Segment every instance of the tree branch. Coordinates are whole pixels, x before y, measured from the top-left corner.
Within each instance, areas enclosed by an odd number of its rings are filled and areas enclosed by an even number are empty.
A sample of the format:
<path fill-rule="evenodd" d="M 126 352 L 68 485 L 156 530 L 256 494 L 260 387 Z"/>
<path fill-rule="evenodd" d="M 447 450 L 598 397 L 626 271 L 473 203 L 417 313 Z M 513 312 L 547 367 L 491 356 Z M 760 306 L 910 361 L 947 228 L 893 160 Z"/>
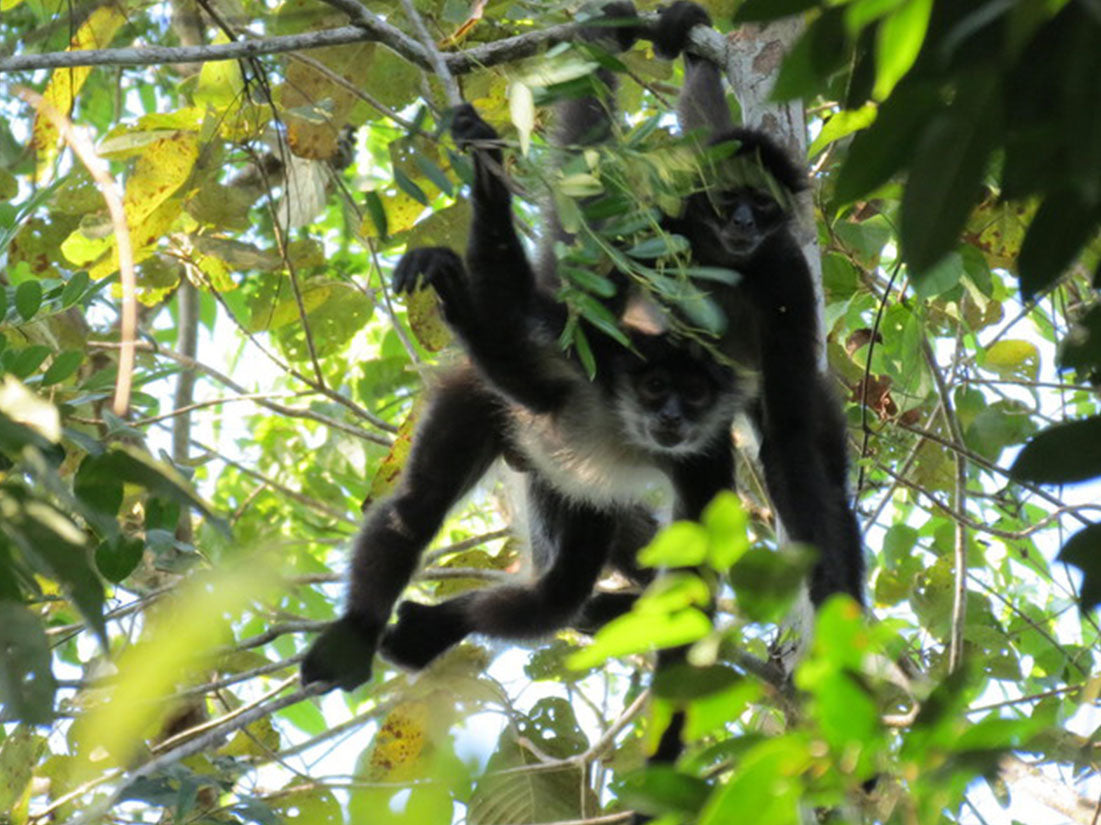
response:
<path fill-rule="evenodd" d="M 423 47 L 407 35 L 369 12 L 354 0 L 325 0 L 331 5 L 350 14 L 357 24 L 295 35 L 282 35 L 201 46 L 168 47 L 156 46 L 52 52 L 0 58 L 0 74 L 62 67 L 158 65 L 176 63 L 199 63 L 247 58 L 363 42 L 380 42 L 421 68 L 431 69 L 432 65 Z M 442 57 L 448 71 L 455 75 L 532 56 L 549 44 L 573 39 L 583 25 L 571 22 L 521 34 L 459 52 L 444 53 Z M 726 67 L 728 48 L 725 39 L 719 33 L 698 27 L 691 35 L 689 51 Z M 657 14 L 641 15 L 643 37 L 657 20 Z"/>

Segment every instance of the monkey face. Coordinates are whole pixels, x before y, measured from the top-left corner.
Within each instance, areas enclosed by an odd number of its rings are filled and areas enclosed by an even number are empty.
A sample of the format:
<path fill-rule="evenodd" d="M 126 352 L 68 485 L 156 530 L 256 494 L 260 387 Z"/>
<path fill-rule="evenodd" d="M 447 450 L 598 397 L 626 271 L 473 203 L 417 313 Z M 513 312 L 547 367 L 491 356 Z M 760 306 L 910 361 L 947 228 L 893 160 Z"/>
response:
<path fill-rule="evenodd" d="M 615 387 L 615 408 L 628 440 L 649 452 L 676 456 L 698 452 L 716 437 L 737 406 L 737 385 L 732 371 L 719 365 L 705 352 L 694 352 L 690 347 L 671 344 L 667 336 L 633 336 L 641 356 L 629 355 L 632 360 L 621 373 Z"/>
<path fill-rule="evenodd" d="M 727 266 L 737 269 L 751 259 L 767 239 L 787 224 L 788 215 L 779 203 L 766 191 L 754 188 L 743 187 L 723 191 L 715 195 L 696 196 L 689 210 L 697 228 L 693 246 L 698 247 L 710 264 Z"/>

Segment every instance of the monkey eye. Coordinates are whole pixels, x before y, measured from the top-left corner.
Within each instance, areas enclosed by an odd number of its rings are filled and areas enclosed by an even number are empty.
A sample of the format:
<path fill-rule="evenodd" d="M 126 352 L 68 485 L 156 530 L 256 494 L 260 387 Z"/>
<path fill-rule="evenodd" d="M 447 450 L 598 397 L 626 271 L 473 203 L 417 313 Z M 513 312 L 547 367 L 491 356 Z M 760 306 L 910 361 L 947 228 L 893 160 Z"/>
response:
<path fill-rule="evenodd" d="M 659 399 L 667 394 L 669 387 L 668 379 L 664 375 L 657 373 L 651 373 L 644 377 L 640 384 L 640 392 L 644 399 L 653 400 Z"/>
<path fill-rule="evenodd" d="M 683 381 L 680 391 L 684 401 L 689 404 L 695 406 L 702 405 L 708 401 L 710 393 L 710 388 L 708 383 L 702 376 L 689 376 Z"/>
<path fill-rule="evenodd" d="M 777 205 L 773 197 L 767 192 L 763 190 L 753 190 L 751 200 L 753 207 L 765 211 L 773 211 Z"/>

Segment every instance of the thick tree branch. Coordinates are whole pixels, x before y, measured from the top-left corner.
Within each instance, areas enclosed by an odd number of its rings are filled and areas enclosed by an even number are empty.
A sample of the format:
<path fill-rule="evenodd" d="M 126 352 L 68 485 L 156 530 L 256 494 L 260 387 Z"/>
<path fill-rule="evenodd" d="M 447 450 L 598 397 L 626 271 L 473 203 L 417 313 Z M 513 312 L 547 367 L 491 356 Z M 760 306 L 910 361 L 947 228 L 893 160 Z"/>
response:
<path fill-rule="evenodd" d="M 103 65 L 116 66 L 160 65 L 175 63 L 199 63 L 253 57 L 378 39 L 366 33 L 359 26 L 345 26 L 337 28 L 297 35 L 289 35 L 200 46 L 170 47 L 151 46 L 124 48 L 68 51 L 18 55 L 0 59 L 0 74 L 48 68 L 66 68 Z"/>
<path fill-rule="evenodd" d="M 200 46 L 169 47 L 153 46 L 125 48 L 68 51 L 20 55 L 0 59 L 0 73 L 81 66 L 128 66 L 197 63 L 254 57 L 361 42 L 380 42 L 411 62 L 425 69 L 432 69 L 431 62 L 422 46 L 403 32 L 373 15 L 353 0 L 328 0 L 329 4 L 349 13 L 357 24 L 301 34 L 275 36 Z M 455 75 L 532 56 L 549 44 L 572 39 L 583 24 L 565 23 L 484 44 L 459 53 L 446 53 L 442 55 L 448 71 Z M 689 51 L 727 67 L 729 48 L 724 38 L 716 32 L 699 27 L 692 32 Z M 642 15 L 642 27 L 650 27 L 657 21 L 657 14 Z"/>

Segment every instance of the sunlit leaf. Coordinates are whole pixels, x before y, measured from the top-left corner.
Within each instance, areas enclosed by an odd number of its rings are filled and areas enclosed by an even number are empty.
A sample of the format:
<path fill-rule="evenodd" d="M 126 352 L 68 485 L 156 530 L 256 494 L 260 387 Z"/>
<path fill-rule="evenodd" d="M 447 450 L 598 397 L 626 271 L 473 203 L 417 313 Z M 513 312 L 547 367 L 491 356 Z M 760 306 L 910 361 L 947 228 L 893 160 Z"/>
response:
<path fill-rule="evenodd" d="M 48 106 L 65 117 L 72 110 L 75 99 L 92 71 L 91 67 L 60 67 L 53 71 L 42 97 L 39 113 L 34 121 L 32 144 L 36 154 L 36 179 L 41 182 L 48 182 L 52 165 L 57 156 L 60 131 L 51 118 L 41 113 L 41 109 Z M 72 37 L 68 50 L 72 51 L 107 48 L 120 27 L 127 22 L 127 15 L 125 10 L 116 6 L 106 5 L 94 9 Z"/>
<path fill-rule="evenodd" d="M 877 70 L 873 95 L 881 101 L 888 96 L 902 77 L 914 63 L 923 44 L 933 5 L 933 0 L 906 0 L 885 17 L 878 30 L 876 48 Z"/>

